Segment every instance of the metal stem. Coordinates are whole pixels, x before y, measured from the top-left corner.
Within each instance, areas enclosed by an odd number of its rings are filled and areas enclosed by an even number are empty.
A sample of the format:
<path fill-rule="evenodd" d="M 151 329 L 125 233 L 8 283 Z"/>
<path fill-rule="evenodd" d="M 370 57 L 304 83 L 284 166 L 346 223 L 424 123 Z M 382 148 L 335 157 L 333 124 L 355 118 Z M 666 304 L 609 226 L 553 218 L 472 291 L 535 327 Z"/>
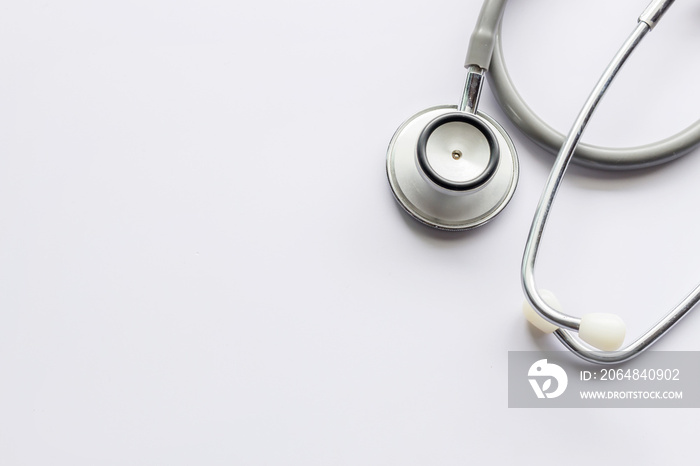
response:
<path fill-rule="evenodd" d="M 470 65 L 467 69 L 467 75 L 463 93 L 459 107 L 459 111 L 475 114 L 476 113 L 483 85 L 485 70 L 477 65 Z"/>

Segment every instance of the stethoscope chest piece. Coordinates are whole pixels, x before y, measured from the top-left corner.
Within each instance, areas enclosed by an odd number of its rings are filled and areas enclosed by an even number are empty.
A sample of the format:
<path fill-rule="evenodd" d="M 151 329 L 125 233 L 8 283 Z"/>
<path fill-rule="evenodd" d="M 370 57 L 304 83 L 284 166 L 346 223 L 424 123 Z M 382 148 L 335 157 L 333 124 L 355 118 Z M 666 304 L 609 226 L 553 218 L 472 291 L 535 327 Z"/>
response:
<path fill-rule="evenodd" d="M 402 124 L 392 138 L 387 153 L 387 173 L 392 191 L 399 204 L 414 218 L 427 225 L 438 229 L 455 231 L 471 229 L 488 222 L 504 208 L 512 197 L 517 183 L 519 167 L 516 152 L 513 143 L 501 126 L 488 116 L 480 112 L 473 113 L 460 111 L 454 106 L 442 106 L 431 108 L 418 113 Z"/>

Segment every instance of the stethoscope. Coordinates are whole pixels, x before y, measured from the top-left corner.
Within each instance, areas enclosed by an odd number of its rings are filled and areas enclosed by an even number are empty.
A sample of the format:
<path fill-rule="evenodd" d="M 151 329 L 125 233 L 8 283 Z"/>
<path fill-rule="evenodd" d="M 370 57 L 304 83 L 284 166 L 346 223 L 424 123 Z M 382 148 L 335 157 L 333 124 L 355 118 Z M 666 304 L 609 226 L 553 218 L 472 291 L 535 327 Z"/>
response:
<path fill-rule="evenodd" d="M 437 106 L 418 112 L 401 125 L 392 138 L 387 153 L 387 175 L 395 198 L 410 216 L 429 226 L 443 230 L 462 231 L 483 225 L 503 210 L 513 195 L 517 184 L 519 168 L 515 147 L 504 129 L 488 115 L 477 109 L 487 68 L 496 99 L 512 122 L 538 145 L 557 155 L 537 208 L 527 240 L 522 263 L 522 282 L 526 299 L 522 310 L 530 323 L 546 333 L 554 333 L 564 346 L 585 360 L 605 364 L 619 363 L 637 356 L 665 334 L 700 301 L 700 284 L 661 320 L 627 347 L 620 349 L 625 338 L 625 323 L 615 314 L 593 313 L 577 317 L 563 313 L 554 295 L 537 289 L 534 272 L 538 251 L 549 213 L 570 161 L 594 168 L 612 170 L 633 169 L 658 165 L 682 156 L 700 144 L 700 120 L 672 137 L 648 145 L 629 148 L 607 148 L 578 143 L 593 112 L 616 74 L 639 42 L 655 25 L 674 0 L 653 0 L 640 16 L 636 27 L 605 70 L 566 137 L 551 128 L 529 109 L 515 89 L 505 69 L 499 34 L 500 23 L 507 0 L 485 0 L 470 41 L 465 64 L 468 74 L 459 106 Z"/>

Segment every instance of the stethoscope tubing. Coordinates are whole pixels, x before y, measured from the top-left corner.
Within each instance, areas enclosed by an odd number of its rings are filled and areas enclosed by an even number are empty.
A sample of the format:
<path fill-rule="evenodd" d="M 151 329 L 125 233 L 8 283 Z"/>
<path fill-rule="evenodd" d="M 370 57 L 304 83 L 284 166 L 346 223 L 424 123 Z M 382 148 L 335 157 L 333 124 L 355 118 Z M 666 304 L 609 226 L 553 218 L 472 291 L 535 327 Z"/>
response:
<path fill-rule="evenodd" d="M 690 152 L 700 145 L 700 119 L 683 130 L 663 140 L 644 145 L 625 148 L 610 148 L 579 142 L 573 156 L 573 163 L 591 168 L 604 170 L 619 171 L 648 168 L 672 161 Z M 517 128 L 538 145 L 552 154 L 557 154 L 565 141 L 565 136 L 554 129 L 541 119 L 527 104 L 518 92 L 508 73 L 503 52 L 500 30 L 500 16 L 495 30 L 494 45 L 489 67 L 489 79 L 491 89 L 505 114 Z M 662 13 L 672 4 L 674 0 L 656 0 L 640 17 L 640 22 L 653 28 Z"/>

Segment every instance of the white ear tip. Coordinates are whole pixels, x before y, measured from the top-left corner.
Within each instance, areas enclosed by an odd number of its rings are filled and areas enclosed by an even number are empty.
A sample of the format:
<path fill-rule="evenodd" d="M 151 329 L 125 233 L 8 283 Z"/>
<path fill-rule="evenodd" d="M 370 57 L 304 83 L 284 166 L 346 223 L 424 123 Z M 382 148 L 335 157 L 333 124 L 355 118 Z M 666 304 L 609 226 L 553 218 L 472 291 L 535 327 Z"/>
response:
<path fill-rule="evenodd" d="M 559 327 L 547 321 L 536 312 L 529 302 L 525 301 L 523 304 L 523 313 L 526 319 L 534 326 L 545 333 L 552 333 L 558 329 Z M 546 303 L 557 311 L 561 311 L 562 309 L 561 305 L 553 293 L 547 290 L 539 290 L 539 294 Z"/>
<path fill-rule="evenodd" d="M 613 314 L 599 313 L 592 313 L 582 316 L 580 324 L 579 333 L 580 339 L 598 349 L 605 351 L 611 351 L 619 349 L 624 341 L 626 330 L 623 320 L 618 316 Z"/>

